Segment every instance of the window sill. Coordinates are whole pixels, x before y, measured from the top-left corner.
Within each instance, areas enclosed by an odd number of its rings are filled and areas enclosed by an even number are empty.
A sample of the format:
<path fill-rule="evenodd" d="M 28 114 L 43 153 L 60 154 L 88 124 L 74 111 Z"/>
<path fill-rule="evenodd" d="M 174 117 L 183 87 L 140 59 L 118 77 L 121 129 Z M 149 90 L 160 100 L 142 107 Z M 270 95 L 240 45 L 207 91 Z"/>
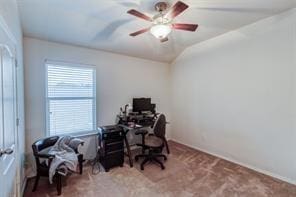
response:
<path fill-rule="evenodd" d="M 63 134 L 49 135 L 49 137 L 52 136 L 69 136 L 81 138 L 92 136 L 94 136 L 98 134 L 98 132 L 96 131 L 89 131 L 87 132 L 69 133 Z"/>
<path fill-rule="evenodd" d="M 75 134 L 77 135 L 73 134 L 72 136 L 80 138 L 83 138 L 97 135 L 99 133 L 96 131 L 92 131 L 92 132 L 81 134 Z"/>

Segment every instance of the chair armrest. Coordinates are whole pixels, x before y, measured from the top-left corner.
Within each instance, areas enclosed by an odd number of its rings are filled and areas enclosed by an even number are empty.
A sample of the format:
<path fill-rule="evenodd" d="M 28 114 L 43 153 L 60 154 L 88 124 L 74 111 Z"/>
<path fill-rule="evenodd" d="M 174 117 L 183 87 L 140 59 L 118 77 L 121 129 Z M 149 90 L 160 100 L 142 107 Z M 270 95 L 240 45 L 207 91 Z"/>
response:
<path fill-rule="evenodd" d="M 148 131 L 146 130 L 137 130 L 135 133 L 135 135 L 144 135 L 148 134 Z"/>
<path fill-rule="evenodd" d="M 76 149 L 78 149 L 79 146 L 84 146 L 84 143 L 86 142 L 83 141 L 78 144 Z"/>
<path fill-rule="evenodd" d="M 84 141 L 80 141 L 79 143 L 79 140 L 77 144 L 77 142 L 73 142 L 71 141 L 69 145 L 69 147 L 71 147 L 77 155 L 79 152 L 78 150 L 79 146 L 84 146 Z"/>
<path fill-rule="evenodd" d="M 39 154 L 34 154 L 34 156 L 40 158 L 51 159 L 55 157 L 55 155 L 49 154 L 45 154 L 37 153 Z"/>

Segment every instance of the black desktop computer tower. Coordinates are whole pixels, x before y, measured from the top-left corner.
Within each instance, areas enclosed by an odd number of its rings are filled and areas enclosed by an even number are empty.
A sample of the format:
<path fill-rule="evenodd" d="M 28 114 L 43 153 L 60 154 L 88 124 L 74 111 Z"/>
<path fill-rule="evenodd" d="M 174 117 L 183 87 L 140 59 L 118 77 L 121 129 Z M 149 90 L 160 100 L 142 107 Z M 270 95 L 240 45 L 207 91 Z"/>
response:
<path fill-rule="evenodd" d="M 123 166 L 124 160 L 124 130 L 120 127 L 116 125 L 109 125 L 111 126 L 107 126 L 99 127 L 98 130 L 99 152 L 100 158 L 100 162 L 103 167 L 104 167 L 106 172 L 108 172 L 110 168 L 118 166 Z"/>

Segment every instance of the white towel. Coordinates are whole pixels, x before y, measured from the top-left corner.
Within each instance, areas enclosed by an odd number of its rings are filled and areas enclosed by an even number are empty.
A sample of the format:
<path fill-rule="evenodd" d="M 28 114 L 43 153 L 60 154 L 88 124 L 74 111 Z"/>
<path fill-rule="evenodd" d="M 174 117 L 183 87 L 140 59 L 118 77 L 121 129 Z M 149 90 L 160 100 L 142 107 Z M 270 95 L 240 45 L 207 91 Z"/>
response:
<path fill-rule="evenodd" d="M 79 144 L 83 143 L 84 142 L 80 139 L 69 136 L 64 136 L 59 138 L 59 139 L 54 146 L 50 149 L 48 153 L 54 155 L 55 155 L 50 165 L 49 174 L 49 181 L 52 185 L 52 181 L 53 177 L 60 167 L 61 168 L 63 172 L 63 174 L 67 174 L 69 169 L 70 170 L 75 172 L 77 169 L 78 161 L 77 156 L 74 150 L 75 149 L 79 146 Z"/>

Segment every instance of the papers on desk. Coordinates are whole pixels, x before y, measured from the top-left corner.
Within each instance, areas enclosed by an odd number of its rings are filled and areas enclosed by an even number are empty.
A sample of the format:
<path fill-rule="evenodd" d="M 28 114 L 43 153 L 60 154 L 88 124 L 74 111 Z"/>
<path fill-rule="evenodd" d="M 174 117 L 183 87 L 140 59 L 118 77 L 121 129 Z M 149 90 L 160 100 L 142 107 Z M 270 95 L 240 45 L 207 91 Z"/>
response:
<path fill-rule="evenodd" d="M 141 128 L 142 126 L 143 125 L 135 124 L 135 128 Z"/>
<path fill-rule="evenodd" d="M 130 122 L 126 125 L 122 125 L 122 126 L 127 128 L 130 129 L 138 129 L 144 127 L 142 125 L 136 124 L 134 122 Z"/>

